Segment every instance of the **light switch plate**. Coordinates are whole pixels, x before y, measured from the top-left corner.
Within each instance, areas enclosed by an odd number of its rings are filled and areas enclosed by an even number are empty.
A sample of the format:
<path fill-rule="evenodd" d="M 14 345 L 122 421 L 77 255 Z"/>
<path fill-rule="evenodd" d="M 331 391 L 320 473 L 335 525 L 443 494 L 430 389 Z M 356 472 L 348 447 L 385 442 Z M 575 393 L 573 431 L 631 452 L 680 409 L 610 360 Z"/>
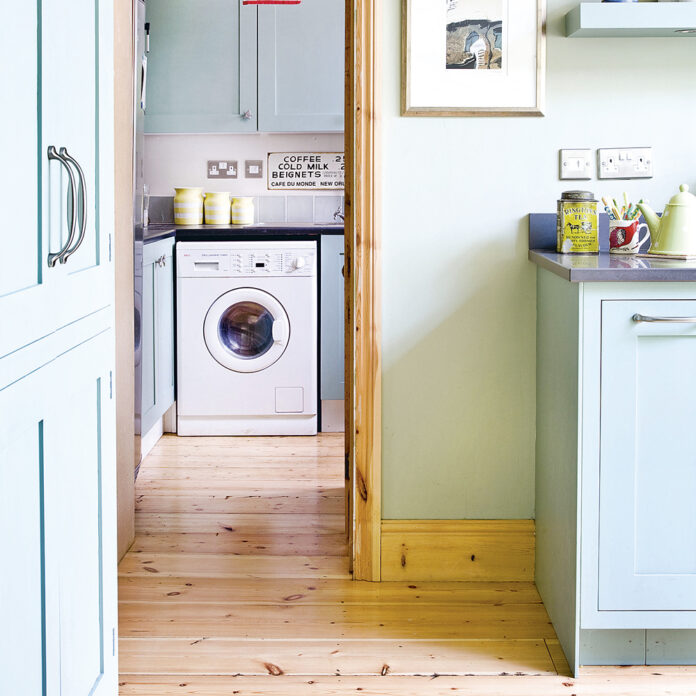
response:
<path fill-rule="evenodd" d="M 245 178 L 263 178 L 263 160 L 245 160 Z"/>
<path fill-rule="evenodd" d="M 559 179 L 591 179 L 592 175 L 592 153 L 591 149 L 560 149 L 559 166 Z"/>
<path fill-rule="evenodd" d="M 238 165 L 237 161 L 231 160 L 209 160 L 207 163 L 207 178 L 228 178 L 230 179 L 238 177 Z"/>
<path fill-rule="evenodd" d="M 652 147 L 634 147 L 632 148 L 606 148 L 598 150 L 598 175 L 600 179 L 630 179 L 649 178 L 653 177 Z"/>

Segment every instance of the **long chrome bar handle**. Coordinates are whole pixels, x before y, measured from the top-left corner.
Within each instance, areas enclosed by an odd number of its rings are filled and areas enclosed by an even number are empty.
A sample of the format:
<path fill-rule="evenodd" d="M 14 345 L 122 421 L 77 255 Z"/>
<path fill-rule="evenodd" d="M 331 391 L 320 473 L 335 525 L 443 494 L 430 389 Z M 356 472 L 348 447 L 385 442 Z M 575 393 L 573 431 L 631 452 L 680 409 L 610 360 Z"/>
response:
<path fill-rule="evenodd" d="M 59 260 L 61 261 L 72 243 L 75 235 L 76 221 L 75 209 L 77 202 L 77 194 L 75 180 L 72 170 L 66 158 L 57 152 L 55 146 L 49 146 L 47 152 L 48 160 L 57 160 L 64 166 L 68 173 L 70 184 L 71 207 L 70 214 L 70 232 L 67 241 L 58 253 L 49 253 L 47 262 L 49 267 L 53 268 Z"/>
<path fill-rule="evenodd" d="M 65 147 L 62 147 L 59 154 L 63 157 L 76 168 L 80 180 L 81 206 L 81 223 L 79 236 L 72 248 L 69 248 L 60 260 L 62 264 L 66 263 L 69 257 L 76 252 L 84 240 L 87 224 L 87 202 L 86 181 L 83 170 L 75 158 L 70 155 Z"/>
<path fill-rule="evenodd" d="M 648 316 L 637 313 L 632 316 L 632 320 L 637 323 L 643 322 L 652 323 L 696 323 L 696 317 L 656 317 Z"/>

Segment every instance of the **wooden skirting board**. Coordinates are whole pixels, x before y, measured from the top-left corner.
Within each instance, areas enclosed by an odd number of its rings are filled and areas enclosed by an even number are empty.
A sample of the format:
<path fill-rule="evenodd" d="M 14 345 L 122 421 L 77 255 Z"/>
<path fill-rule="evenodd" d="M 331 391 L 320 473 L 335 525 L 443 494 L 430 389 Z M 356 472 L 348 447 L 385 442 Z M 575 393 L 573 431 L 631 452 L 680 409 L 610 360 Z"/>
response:
<path fill-rule="evenodd" d="M 534 581 L 535 529 L 533 520 L 383 520 L 381 538 L 381 579 L 385 581 L 399 580 L 468 581 Z"/>

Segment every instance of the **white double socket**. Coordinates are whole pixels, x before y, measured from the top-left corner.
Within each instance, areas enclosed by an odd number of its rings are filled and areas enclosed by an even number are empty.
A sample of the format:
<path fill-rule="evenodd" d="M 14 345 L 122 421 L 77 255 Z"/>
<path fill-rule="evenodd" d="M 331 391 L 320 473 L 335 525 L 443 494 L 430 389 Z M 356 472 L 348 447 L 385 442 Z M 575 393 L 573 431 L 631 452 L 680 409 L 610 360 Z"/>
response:
<path fill-rule="evenodd" d="M 633 148 L 606 148 L 598 150 L 598 179 L 625 179 L 652 178 L 653 172 L 652 147 L 635 147 Z"/>

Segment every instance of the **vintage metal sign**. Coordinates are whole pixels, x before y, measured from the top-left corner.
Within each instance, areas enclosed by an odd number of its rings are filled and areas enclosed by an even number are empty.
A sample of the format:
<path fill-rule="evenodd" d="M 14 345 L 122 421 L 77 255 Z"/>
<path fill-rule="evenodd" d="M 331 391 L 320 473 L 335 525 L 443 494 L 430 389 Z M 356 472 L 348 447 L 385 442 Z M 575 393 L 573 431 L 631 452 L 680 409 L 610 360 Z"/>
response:
<path fill-rule="evenodd" d="M 311 190 L 344 189 L 344 154 L 337 152 L 332 153 L 269 153 L 267 172 L 269 190 L 287 189 L 298 190 Z"/>

